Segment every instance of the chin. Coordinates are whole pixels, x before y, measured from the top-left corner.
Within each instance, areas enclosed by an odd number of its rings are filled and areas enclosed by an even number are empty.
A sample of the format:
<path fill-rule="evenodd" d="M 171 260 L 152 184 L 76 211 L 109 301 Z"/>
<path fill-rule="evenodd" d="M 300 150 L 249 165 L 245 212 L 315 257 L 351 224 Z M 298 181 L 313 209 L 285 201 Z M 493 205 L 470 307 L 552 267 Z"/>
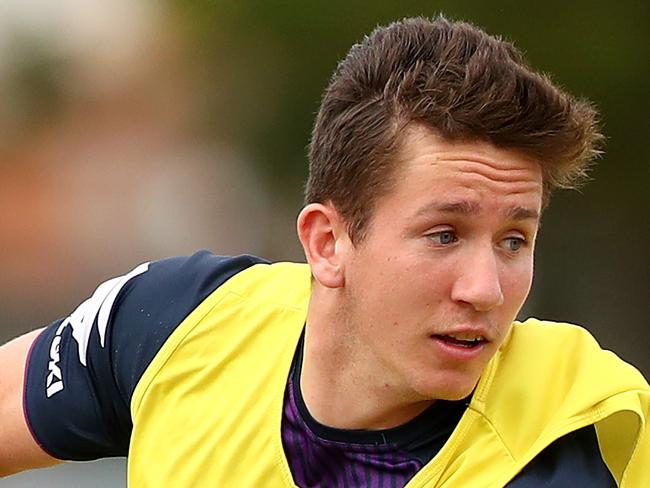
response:
<path fill-rule="evenodd" d="M 478 378 L 467 379 L 463 378 L 463 380 L 456 379 L 455 381 L 436 382 L 435 384 L 429 384 L 424 388 L 418 389 L 421 394 L 430 400 L 434 400 L 457 401 L 466 398 L 472 394 L 478 382 Z"/>
<path fill-rule="evenodd" d="M 472 394 L 474 388 L 469 388 L 467 389 L 454 391 L 450 392 L 446 392 L 439 395 L 436 399 L 440 400 L 451 401 L 458 401 L 466 398 Z"/>

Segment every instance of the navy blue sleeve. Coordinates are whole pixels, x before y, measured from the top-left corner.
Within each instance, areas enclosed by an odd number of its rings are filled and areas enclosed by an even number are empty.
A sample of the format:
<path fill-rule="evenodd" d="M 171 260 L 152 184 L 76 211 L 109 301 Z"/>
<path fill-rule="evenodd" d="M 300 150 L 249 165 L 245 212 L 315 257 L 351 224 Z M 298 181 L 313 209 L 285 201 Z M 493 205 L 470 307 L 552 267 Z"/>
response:
<path fill-rule="evenodd" d="M 566 435 L 557 440 L 536 456 L 512 482 L 508 484 L 508 488 L 528 488 L 551 487 L 558 488 L 571 487 L 616 488 L 616 483 L 604 462 L 600 453 L 595 428 L 590 425 Z"/>
<path fill-rule="evenodd" d="M 126 275 L 105 282 L 67 318 L 56 321 L 46 328 L 33 345 L 28 360 L 25 388 L 25 415 L 34 436 L 44 450 L 56 458 L 67 460 L 88 460 L 106 457 L 127 455 L 132 424 L 130 416 L 130 401 L 137 383 L 156 354 L 178 325 L 210 294 L 232 276 L 254 264 L 267 262 L 252 256 L 224 257 L 201 251 L 189 257 L 179 257 L 141 265 Z"/>

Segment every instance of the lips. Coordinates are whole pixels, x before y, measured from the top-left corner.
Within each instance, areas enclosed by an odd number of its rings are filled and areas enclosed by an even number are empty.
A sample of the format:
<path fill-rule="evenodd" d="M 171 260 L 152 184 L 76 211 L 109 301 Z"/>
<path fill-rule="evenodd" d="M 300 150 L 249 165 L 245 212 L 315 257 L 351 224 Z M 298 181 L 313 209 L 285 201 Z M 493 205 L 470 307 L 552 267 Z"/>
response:
<path fill-rule="evenodd" d="M 430 343 L 433 347 L 437 357 L 441 360 L 446 361 L 450 361 L 456 364 L 479 360 L 484 354 L 490 342 L 482 335 L 475 333 L 469 335 L 466 333 L 455 332 L 446 334 L 434 334 L 430 336 Z"/>
<path fill-rule="evenodd" d="M 475 348 L 488 341 L 483 336 L 474 334 L 450 334 L 442 335 L 434 334 L 433 337 L 446 343 L 453 346 L 466 348 L 471 349 Z"/>

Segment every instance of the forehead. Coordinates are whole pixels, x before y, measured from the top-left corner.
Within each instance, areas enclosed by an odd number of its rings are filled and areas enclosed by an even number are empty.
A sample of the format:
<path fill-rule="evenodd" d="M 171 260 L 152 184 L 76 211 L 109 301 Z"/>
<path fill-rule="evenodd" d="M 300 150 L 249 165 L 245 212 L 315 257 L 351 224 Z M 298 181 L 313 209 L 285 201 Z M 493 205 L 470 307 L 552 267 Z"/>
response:
<path fill-rule="evenodd" d="M 480 208 L 485 204 L 496 206 L 503 204 L 524 206 L 540 212 L 542 196 L 542 168 L 539 162 L 517 151 L 498 147 L 483 141 L 450 141 L 421 126 L 415 126 L 405 131 L 396 161 L 393 190 L 387 197 L 402 197 L 415 201 L 435 199 L 438 203 L 454 205 L 460 203 L 459 209 Z"/>

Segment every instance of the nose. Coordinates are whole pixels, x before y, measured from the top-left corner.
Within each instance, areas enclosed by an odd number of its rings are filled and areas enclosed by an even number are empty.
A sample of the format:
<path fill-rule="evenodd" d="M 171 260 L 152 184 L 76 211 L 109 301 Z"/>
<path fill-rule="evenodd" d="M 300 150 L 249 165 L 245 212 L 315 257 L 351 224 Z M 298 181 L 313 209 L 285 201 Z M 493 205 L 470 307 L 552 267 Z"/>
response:
<path fill-rule="evenodd" d="M 452 297 L 454 301 L 467 303 L 477 311 L 482 312 L 489 311 L 502 304 L 504 300 L 499 273 L 498 259 L 492 247 L 487 245 L 480 249 L 472 249 L 470 253 L 466 254 L 458 268 L 458 274 L 452 288 Z"/>

